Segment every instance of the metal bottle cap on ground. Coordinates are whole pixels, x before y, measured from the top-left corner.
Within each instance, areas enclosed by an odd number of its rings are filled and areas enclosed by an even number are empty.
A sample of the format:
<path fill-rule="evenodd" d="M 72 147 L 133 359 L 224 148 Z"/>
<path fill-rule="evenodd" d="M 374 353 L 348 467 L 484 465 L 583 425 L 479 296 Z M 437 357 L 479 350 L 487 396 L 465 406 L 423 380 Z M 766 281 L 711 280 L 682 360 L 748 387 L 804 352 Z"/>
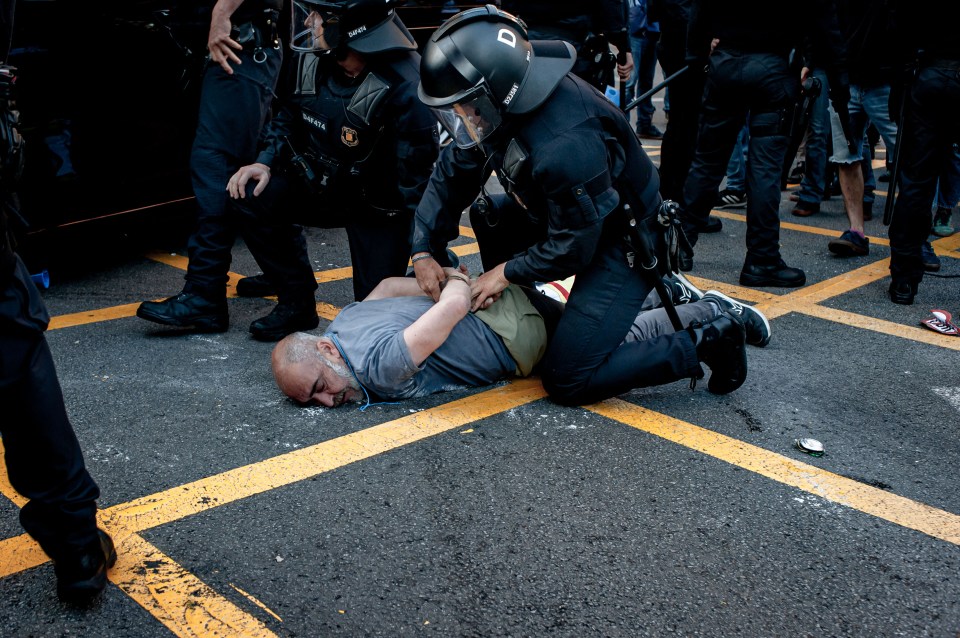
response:
<path fill-rule="evenodd" d="M 796 447 L 800 450 L 810 455 L 818 457 L 824 455 L 824 448 L 822 443 L 816 439 L 808 438 L 800 438 L 795 441 Z"/>

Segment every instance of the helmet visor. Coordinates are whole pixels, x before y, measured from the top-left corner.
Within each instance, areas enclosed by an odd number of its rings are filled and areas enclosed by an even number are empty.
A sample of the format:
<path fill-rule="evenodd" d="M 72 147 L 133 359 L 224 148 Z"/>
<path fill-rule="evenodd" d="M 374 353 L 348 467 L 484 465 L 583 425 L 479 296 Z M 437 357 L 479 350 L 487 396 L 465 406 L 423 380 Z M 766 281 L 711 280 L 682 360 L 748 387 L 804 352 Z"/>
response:
<path fill-rule="evenodd" d="M 502 119 L 499 112 L 485 87 L 481 85 L 453 103 L 445 106 L 432 108 L 437 118 L 450 135 L 452 140 L 458 147 L 466 149 L 475 146 L 491 135 L 501 123 Z"/>
<path fill-rule="evenodd" d="M 319 5 L 293 0 L 291 4 L 292 13 L 290 47 L 293 51 L 306 52 L 331 50 L 336 47 L 339 28 L 339 15 Z"/>

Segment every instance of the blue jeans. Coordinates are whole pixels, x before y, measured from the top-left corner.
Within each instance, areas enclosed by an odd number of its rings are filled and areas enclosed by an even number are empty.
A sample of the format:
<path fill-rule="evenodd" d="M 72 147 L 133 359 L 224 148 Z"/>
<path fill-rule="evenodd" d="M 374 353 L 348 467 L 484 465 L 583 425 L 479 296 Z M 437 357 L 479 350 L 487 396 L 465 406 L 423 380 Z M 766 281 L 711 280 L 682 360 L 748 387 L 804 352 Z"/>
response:
<path fill-rule="evenodd" d="M 805 167 L 798 194 L 800 203 L 819 205 L 824 196 L 826 181 L 828 140 L 830 133 L 830 120 L 828 110 L 829 101 L 828 96 L 828 85 L 825 71 L 816 68 L 812 75 L 821 81 L 822 89 L 820 95 L 816 98 L 810 120 L 806 139 L 805 154 Z"/>
<path fill-rule="evenodd" d="M 956 206 L 960 203 L 960 149 L 956 143 L 953 146 L 953 153 L 943 170 L 939 179 L 938 184 L 936 204 L 938 208 L 952 208 Z"/>
<path fill-rule="evenodd" d="M 864 179 L 864 203 L 872 204 L 875 198 L 874 194 L 876 182 L 869 156 L 869 150 L 866 132 L 871 121 L 879 132 L 887 148 L 892 150 L 896 143 L 897 134 L 896 125 L 890 119 L 888 105 L 890 90 L 889 85 L 870 87 L 861 87 L 857 85 L 850 85 L 851 98 L 848 104 L 853 140 L 859 151 L 854 157 L 847 157 L 846 162 L 842 158 L 848 155 L 842 131 L 833 130 L 834 154 L 830 158 L 832 162 L 845 163 L 861 160 Z"/>
<path fill-rule="evenodd" d="M 746 158 L 749 151 L 749 125 L 747 122 L 742 129 L 739 134 L 727 166 L 726 175 L 726 189 L 744 193 L 746 184 Z"/>
<path fill-rule="evenodd" d="M 656 41 L 648 37 L 640 37 L 630 36 L 630 42 L 634 65 L 634 70 L 627 84 L 627 91 L 628 101 L 646 92 L 652 87 L 656 69 L 657 60 Z M 652 104 L 652 98 L 648 98 L 637 106 L 637 132 L 651 126 L 655 108 Z"/>

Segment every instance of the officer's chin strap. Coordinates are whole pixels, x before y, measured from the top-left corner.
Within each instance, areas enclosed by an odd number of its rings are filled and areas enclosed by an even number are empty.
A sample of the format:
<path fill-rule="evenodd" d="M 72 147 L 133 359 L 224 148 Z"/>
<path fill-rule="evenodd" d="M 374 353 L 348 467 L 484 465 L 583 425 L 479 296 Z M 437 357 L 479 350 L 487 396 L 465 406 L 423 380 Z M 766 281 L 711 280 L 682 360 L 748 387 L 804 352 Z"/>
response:
<path fill-rule="evenodd" d="M 639 228 L 630 204 L 626 203 L 623 208 L 628 220 L 630 234 L 629 239 L 639 257 L 639 264 L 644 277 L 651 279 L 663 306 L 676 332 L 681 332 L 686 329 L 679 317 L 673 299 L 672 293 L 668 290 L 660 274 L 658 258 L 644 235 Z M 657 222 L 662 228 L 665 235 L 667 267 L 669 272 L 679 272 L 679 246 L 683 244 L 689 250 L 689 242 L 683 232 L 678 215 L 680 207 L 676 201 L 664 200 L 657 209 Z M 695 388 L 697 379 L 702 377 L 702 373 L 691 377 L 691 389 Z M 634 267 L 634 253 L 629 253 L 628 258 L 631 267 Z"/>

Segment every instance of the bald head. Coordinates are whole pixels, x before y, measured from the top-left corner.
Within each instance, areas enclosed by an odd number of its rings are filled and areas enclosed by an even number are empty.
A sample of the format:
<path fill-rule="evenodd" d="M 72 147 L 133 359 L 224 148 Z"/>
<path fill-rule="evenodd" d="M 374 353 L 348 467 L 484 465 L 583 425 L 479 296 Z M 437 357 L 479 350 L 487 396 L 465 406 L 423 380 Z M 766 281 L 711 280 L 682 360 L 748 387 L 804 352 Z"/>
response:
<path fill-rule="evenodd" d="M 273 350 L 271 360 L 273 373 L 278 386 L 285 395 L 302 404 L 317 404 L 334 407 L 351 400 L 359 400 L 362 392 L 359 383 L 346 365 L 335 344 L 329 338 L 298 332 L 289 335 L 276 344 Z"/>

